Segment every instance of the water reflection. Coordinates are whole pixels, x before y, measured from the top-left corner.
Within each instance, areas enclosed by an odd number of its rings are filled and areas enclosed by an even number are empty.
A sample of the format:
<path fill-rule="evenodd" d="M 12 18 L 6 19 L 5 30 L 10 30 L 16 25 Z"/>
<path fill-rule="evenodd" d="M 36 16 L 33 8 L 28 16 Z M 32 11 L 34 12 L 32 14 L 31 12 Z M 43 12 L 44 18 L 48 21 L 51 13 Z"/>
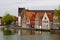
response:
<path fill-rule="evenodd" d="M 25 31 L 27 30 L 21 32 L 24 34 L 20 35 L 16 35 L 18 34 L 12 35 L 5 36 L 1 33 L 3 32 L 0 32 L 0 40 L 60 40 L 60 34 L 53 34 L 49 32 L 45 32 L 37 31 Z"/>
<path fill-rule="evenodd" d="M 17 36 L 15 35 L 12 35 L 8 36 L 4 36 L 4 40 L 17 40 Z"/>
<path fill-rule="evenodd" d="M 27 30 L 21 30 L 21 35 L 38 35 L 43 33 L 41 31 L 37 31 Z"/>

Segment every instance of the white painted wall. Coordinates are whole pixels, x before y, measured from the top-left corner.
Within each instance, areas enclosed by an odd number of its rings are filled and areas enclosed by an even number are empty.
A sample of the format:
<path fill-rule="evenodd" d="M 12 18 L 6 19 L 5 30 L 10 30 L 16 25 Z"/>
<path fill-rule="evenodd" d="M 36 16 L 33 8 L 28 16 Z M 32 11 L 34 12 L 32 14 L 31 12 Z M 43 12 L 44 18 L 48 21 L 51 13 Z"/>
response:
<path fill-rule="evenodd" d="M 21 16 L 19 16 L 18 19 L 18 26 L 21 26 Z"/>
<path fill-rule="evenodd" d="M 26 24 L 23 23 L 22 26 L 24 28 L 26 28 Z"/>
<path fill-rule="evenodd" d="M 26 28 L 26 16 L 24 12 L 22 19 L 22 27 L 25 28 Z"/>
<path fill-rule="evenodd" d="M 27 18 L 26 24 L 30 24 L 30 20 L 31 19 Z"/>
<path fill-rule="evenodd" d="M 42 29 L 50 29 L 50 22 L 46 12 L 45 13 L 42 19 Z M 45 18 L 46 18 L 46 19 L 45 20 Z"/>
<path fill-rule="evenodd" d="M 40 29 L 39 22 L 38 14 L 36 14 L 35 21 L 35 28 L 36 28 Z"/>
<path fill-rule="evenodd" d="M 26 28 L 29 28 L 30 26 L 30 18 L 27 17 L 26 24 Z"/>

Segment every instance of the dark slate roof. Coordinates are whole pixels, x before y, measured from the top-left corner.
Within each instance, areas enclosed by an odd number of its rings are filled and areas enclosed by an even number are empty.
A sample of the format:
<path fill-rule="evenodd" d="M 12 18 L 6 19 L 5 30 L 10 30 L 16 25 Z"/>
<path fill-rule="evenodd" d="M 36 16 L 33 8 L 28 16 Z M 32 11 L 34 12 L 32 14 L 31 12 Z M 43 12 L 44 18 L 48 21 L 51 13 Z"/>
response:
<path fill-rule="evenodd" d="M 21 11 L 25 9 L 26 11 L 33 12 L 52 12 L 53 15 L 54 10 L 31 10 L 23 8 L 18 8 L 18 15 L 22 15 L 19 13 L 23 12 Z"/>
<path fill-rule="evenodd" d="M 54 12 L 54 10 L 28 10 L 28 9 L 25 11 L 29 11 L 40 12 L 40 11 L 43 12 Z"/>
<path fill-rule="evenodd" d="M 2 18 L 1 16 L 0 18 Z"/>
<path fill-rule="evenodd" d="M 26 8 L 18 8 L 18 13 L 20 14 L 22 11 L 23 10 Z"/>

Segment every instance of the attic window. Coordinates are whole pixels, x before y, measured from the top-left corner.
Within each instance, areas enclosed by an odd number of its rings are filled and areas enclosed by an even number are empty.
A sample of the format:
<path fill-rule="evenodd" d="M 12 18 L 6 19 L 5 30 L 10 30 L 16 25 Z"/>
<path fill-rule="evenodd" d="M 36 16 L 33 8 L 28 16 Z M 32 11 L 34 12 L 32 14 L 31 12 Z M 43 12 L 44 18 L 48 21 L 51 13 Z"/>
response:
<path fill-rule="evenodd" d="M 45 19 L 46 21 L 46 16 Z"/>

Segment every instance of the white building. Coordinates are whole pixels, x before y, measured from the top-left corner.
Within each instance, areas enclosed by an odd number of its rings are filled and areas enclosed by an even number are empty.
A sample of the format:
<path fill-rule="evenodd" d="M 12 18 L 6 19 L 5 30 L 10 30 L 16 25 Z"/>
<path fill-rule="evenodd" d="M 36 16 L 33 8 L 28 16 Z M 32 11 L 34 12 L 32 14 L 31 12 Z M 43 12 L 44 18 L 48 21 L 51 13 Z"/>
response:
<path fill-rule="evenodd" d="M 35 18 L 35 28 L 36 28 L 40 29 L 40 24 L 39 20 L 38 13 L 36 13 Z"/>
<path fill-rule="evenodd" d="M 26 19 L 26 28 L 30 28 L 30 18 L 28 16 Z"/>
<path fill-rule="evenodd" d="M 23 8 L 19 8 L 18 21 L 19 26 L 27 28 L 28 28 L 32 27 L 30 28 L 34 27 L 33 28 L 46 29 L 51 29 L 53 26 L 52 27 L 53 23 L 53 14 L 52 14 L 54 10 L 28 10 Z M 27 16 L 25 15 L 28 14 Z M 32 15 L 33 15 L 33 16 L 32 17 Z M 35 15 L 35 16 L 34 17 L 34 15 Z"/>
<path fill-rule="evenodd" d="M 42 19 L 42 29 L 50 29 L 50 21 L 48 17 L 46 11 Z"/>

